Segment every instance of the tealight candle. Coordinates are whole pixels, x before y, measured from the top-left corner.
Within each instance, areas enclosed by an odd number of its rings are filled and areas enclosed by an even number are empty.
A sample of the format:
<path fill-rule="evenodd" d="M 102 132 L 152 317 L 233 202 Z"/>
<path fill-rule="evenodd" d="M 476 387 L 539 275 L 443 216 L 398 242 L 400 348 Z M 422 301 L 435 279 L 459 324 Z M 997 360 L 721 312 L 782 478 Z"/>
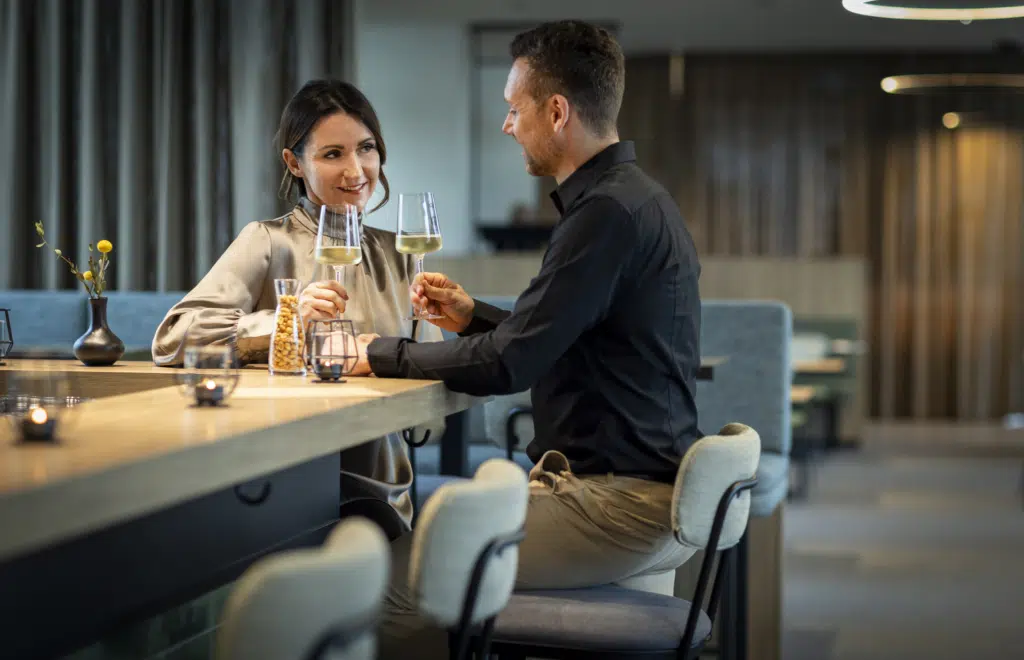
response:
<path fill-rule="evenodd" d="M 197 405 L 205 405 L 216 406 L 224 399 L 224 388 L 214 380 L 208 378 L 195 386 L 195 396 Z"/>
<path fill-rule="evenodd" d="M 51 441 L 53 438 L 56 424 L 56 420 L 52 418 L 45 408 L 34 406 L 28 410 L 22 419 L 21 424 L 22 436 L 24 440 L 31 441 Z"/>
<path fill-rule="evenodd" d="M 322 381 L 333 380 L 337 380 L 341 378 L 342 374 L 342 364 L 339 362 L 333 362 L 329 360 L 323 360 L 317 366 L 317 374 Z"/>

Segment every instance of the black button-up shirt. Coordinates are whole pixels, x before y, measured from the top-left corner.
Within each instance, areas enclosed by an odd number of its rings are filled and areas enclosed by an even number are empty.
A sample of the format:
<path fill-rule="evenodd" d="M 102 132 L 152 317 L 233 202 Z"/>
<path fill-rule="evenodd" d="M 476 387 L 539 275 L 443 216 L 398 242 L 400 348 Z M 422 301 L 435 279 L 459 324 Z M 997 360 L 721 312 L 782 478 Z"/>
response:
<path fill-rule="evenodd" d="M 371 367 L 377 376 L 440 379 L 453 390 L 479 395 L 507 394 L 531 388 L 536 435 L 526 452 L 536 462 L 547 449 L 565 453 L 575 474 L 621 473 L 672 482 L 682 455 L 699 436 L 695 403 L 696 377 L 699 366 L 700 304 L 698 282 L 700 268 L 692 239 L 671 196 L 636 165 L 633 143 L 621 141 L 603 150 L 567 178 L 551 196 L 562 217 L 553 230 L 540 270 L 510 312 L 477 301 L 473 320 L 459 338 L 444 342 L 419 344 L 405 338 L 381 338 L 371 343 L 367 352 Z"/>

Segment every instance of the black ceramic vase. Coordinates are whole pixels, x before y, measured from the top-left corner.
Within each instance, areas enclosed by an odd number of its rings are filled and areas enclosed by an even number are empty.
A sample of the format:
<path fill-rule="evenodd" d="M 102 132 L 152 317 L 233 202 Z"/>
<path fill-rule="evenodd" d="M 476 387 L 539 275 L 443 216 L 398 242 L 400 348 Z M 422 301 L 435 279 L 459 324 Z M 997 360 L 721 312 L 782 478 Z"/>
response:
<path fill-rule="evenodd" d="M 89 298 L 90 310 L 90 326 L 87 332 L 74 342 L 74 355 L 86 366 L 111 366 L 124 355 L 125 349 L 124 343 L 112 332 L 107 323 L 107 297 Z"/>

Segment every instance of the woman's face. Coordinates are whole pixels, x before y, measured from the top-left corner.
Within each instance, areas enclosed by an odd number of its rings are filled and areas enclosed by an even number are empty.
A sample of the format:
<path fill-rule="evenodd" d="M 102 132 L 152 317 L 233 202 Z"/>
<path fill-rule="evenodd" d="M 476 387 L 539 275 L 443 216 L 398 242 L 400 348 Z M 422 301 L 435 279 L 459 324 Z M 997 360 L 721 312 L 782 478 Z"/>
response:
<path fill-rule="evenodd" d="M 363 210 L 375 190 L 380 174 L 380 157 L 375 139 L 367 127 L 355 117 L 339 111 L 322 119 L 317 123 L 307 139 L 302 155 L 298 157 L 289 149 L 284 149 L 283 158 L 292 174 L 303 179 L 307 195 L 313 203 L 334 206 L 352 204 Z"/>

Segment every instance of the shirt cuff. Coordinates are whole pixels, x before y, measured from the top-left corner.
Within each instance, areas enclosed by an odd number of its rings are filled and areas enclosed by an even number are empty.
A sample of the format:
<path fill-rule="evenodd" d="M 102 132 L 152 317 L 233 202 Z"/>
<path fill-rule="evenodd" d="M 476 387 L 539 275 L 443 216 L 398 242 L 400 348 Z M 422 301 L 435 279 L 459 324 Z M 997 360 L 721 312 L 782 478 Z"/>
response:
<path fill-rule="evenodd" d="M 465 329 L 458 334 L 463 337 L 493 330 L 498 325 L 506 318 L 510 315 L 509 311 L 494 306 L 474 299 L 474 311 L 472 319 Z"/>
<path fill-rule="evenodd" d="M 401 337 L 380 337 L 372 341 L 367 347 L 366 351 L 369 364 L 373 374 L 379 377 L 402 377 L 399 362 L 399 356 L 402 349 L 402 345 L 411 340 Z"/>

